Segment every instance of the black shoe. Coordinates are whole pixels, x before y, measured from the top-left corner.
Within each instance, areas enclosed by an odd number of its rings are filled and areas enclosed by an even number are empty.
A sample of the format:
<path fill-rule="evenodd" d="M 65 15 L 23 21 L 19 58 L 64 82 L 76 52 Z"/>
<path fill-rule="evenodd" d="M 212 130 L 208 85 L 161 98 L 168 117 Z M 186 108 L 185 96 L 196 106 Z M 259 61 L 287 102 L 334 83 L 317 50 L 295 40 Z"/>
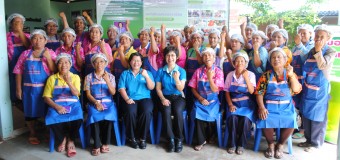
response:
<path fill-rule="evenodd" d="M 175 152 L 180 153 L 181 152 L 183 148 L 182 141 L 178 139 L 179 140 L 176 140 L 175 148 Z"/>
<path fill-rule="evenodd" d="M 134 138 L 132 139 L 127 140 L 129 141 L 129 144 L 132 148 L 137 149 L 138 148 L 138 144 L 136 140 Z"/>
<path fill-rule="evenodd" d="M 175 150 L 175 146 L 174 139 L 170 139 L 168 146 L 168 152 L 174 152 Z"/>
<path fill-rule="evenodd" d="M 144 140 L 140 140 L 139 147 L 141 149 L 146 149 L 146 141 Z"/>

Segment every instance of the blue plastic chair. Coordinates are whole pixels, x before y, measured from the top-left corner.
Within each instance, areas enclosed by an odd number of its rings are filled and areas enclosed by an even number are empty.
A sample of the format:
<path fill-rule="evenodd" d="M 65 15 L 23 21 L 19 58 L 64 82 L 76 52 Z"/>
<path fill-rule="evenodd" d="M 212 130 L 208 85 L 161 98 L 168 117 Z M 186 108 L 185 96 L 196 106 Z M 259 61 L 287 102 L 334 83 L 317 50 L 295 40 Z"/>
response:
<path fill-rule="evenodd" d="M 256 129 L 255 134 L 254 149 L 255 152 L 258 152 L 260 144 L 260 143 L 262 136 L 262 129 Z M 290 135 L 287 141 L 288 149 L 289 154 L 292 155 L 293 151 L 292 150 L 292 138 Z M 276 141 L 278 141 L 280 136 L 280 128 L 277 128 L 276 131 Z"/>
<path fill-rule="evenodd" d="M 113 121 L 113 127 L 112 127 L 115 134 L 117 146 L 121 146 L 122 145 L 121 142 L 121 138 L 119 130 L 119 126 L 118 119 L 117 121 Z M 87 128 L 87 144 L 90 144 L 91 134 L 91 128 L 89 125 Z"/>
<path fill-rule="evenodd" d="M 155 140 L 154 125 L 153 117 L 152 116 L 150 123 L 150 127 L 149 131 L 150 129 L 151 144 L 155 144 L 156 138 Z M 124 120 L 122 120 L 121 125 L 121 145 L 123 145 L 124 146 L 126 142 L 125 126 Z"/>
<path fill-rule="evenodd" d="M 162 114 L 159 110 L 157 120 L 157 125 L 156 138 L 155 136 L 156 140 L 156 144 L 158 144 L 159 143 L 162 129 Z M 187 111 L 183 111 L 182 116 L 183 114 L 184 130 L 184 137 L 187 144 L 188 142 L 188 122 Z"/>
<path fill-rule="evenodd" d="M 86 147 L 85 135 L 84 130 L 83 124 L 82 123 L 79 129 L 79 135 L 82 146 L 83 149 L 87 148 Z M 55 137 L 54 133 L 52 129 L 50 129 L 50 133 L 49 148 L 49 152 L 54 152 Z"/>
<path fill-rule="evenodd" d="M 191 145 L 192 143 L 193 138 L 194 134 L 195 122 L 195 115 L 196 111 L 194 108 L 191 113 L 190 120 L 189 136 L 188 139 L 189 140 L 188 144 Z M 222 128 L 221 130 L 222 115 L 220 111 L 218 114 L 218 116 L 216 120 L 217 133 L 218 139 L 218 145 L 221 149 L 222 145 Z"/>

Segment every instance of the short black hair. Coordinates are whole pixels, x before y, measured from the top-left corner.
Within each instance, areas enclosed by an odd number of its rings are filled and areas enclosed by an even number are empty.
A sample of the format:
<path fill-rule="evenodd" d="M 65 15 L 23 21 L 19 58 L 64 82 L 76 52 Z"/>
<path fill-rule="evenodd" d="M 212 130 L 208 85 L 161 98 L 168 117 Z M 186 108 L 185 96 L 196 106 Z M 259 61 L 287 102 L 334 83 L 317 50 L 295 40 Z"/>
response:
<path fill-rule="evenodd" d="M 179 54 L 179 50 L 174 46 L 172 45 L 167 46 L 164 50 L 164 57 L 166 57 L 166 55 L 170 53 L 172 51 L 175 53 L 177 58 L 178 58 Z"/>
<path fill-rule="evenodd" d="M 128 60 L 129 66 L 131 61 L 132 61 L 133 57 L 138 56 L 140 57 L 142 62 L 142 66 L 141 66 L 143 69 L 143 57 L 139 52 L 135 52 L 131 54 Z M 131 67 L 131 66 L 130 65 L 130 67 Z"/>

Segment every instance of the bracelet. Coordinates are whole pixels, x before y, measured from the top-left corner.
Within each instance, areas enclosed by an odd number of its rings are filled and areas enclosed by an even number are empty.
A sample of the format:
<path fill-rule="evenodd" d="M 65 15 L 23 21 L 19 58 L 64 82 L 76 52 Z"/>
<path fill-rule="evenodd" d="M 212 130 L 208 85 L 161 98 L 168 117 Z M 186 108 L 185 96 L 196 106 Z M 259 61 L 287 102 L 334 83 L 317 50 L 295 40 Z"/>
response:
<path fill-rule="evenodd" d="M 124 101 L 129 101 L 131 99 L 129 98 L 126 100 Z"/>

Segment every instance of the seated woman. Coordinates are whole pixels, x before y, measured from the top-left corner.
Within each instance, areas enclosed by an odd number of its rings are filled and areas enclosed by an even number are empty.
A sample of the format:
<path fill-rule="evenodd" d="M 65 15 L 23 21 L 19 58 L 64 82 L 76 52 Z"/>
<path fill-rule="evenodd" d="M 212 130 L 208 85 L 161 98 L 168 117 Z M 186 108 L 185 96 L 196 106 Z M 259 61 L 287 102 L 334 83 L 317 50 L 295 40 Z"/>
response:
<path fill-rule="evenodd" d="M 121 95 L 124 100 L 122 105 L 124 105 L 123 109 L 124 118 L 126 129 L 126 134 L 130 144 L 132 148 L 138 149 L 136 148 L 145 149 L 146 147 L 146 136 L 149 130 L 151 119 L 152 118 L 153 102 L 150 95 L 155 86 L 154 80 L 151 72 L 144 69 L 142 69 L 143 58 L 141 54 L 137 53 L 132 53 L 129 58 L 130 69 L 124 71 L 121 76 L 119 82 L 118 88 Z M 139 138 L 139 144 L 137 143 L 136 138 Z"/>
<path fill-rule="evenodd" d="M 273 68 L 273 69 L 266 72 L 261 76 L 258 82 L 255 92 L 258 106 L 258 112 L 259 120 L 257 120 L 257 128 L 262 130 L 266 139 L 268 144 L 268 148 L 265 152 L 265 157 L 270 158 L 274 157 L 280 159 L 283 155 L 283 146 L 289 137 L 297 126 L 296 119 L 296 115 L 294 105 L 292 99 L 292 95 L 297 94 L 301 91 L 302 87 L 298 80 L 296 75 L 293 71 L 293 67 L 289 65 L 286 69 L 284 66 L 287 61 L 287 56 L 283 49 L 279 48 L 273 48 L 269 53 L 269 61 Z M 280 135 L 279 140 L 275 146 L 273 137 L 274 129 L 276 128 L 280 128 Z"/>
<path fill-rule="evenodd" d="M 171 152 L 175 151 L 176 152 L 181 152 L 183 147 L 182 146 L 183 135 L 182 131 L 184 122 L 183 121 L 183 117 L 182 113 L 185 108 L 186 103 L 183 95 L 183 90 L 185 86 L 186 78 L 186 72 L 183 68 L 179 67 L 176 63 L 176 59 L 178 58 L 178 49 L 173 46 L 169 46 L 165 48 L 164 53 L 165 60 L 167 64 L 162 68 L 158 70 L 156 81 L 156 89 L 157 93 L 161 100 L 162 104 L 162 116 L 165 123 L 167 134 L 169 140 L 168 151 Z M 174 118 L 174 127 L 172 124 L 172 120 L 171 116 L 173 112 Z M 173 129 L 176 133 L 174 135 Z"/>
<path fill-rule="evenodd" d="M 227 116 L 228 128 L 229 134 L 228 139 L 227 152 L 231 154 L 235 152 L 236 148 L 236 154 L 242 154 L 247 141 L 247 135 L 250 130 L 252 122 L 255 122 L 255 118 L 253 114 L 254 110 L 254 103 L 249 95 L 253 94 L 256 84 L 255 75 L 253 72 L 246 70 L 249 60 L 247 53 L 243 52 L 238 52 L 233 55 L 232 60 L 235 66 L 235 70 L 229 73 L 226 78 L 224 90 L 226 91 L 226 100 L 228 105 Z"/>
<path fill-rule="evenodd" d="M 49 77 L 46 83 L 43 95 L 45 102 L 49 105 L 47 114 L 45 119 L 46 125 L 50 127 L 53 131 L 57 140 L 60 144 L 58 147 L 57 151 L 61 152 L 65 151 L 65 144 L 67 147 L 67 157 L 73 157 L 76 153 L 74 141 L 78 134 L 78 130 L 83 122 L 83 114 L 80 102 L 78 97 L 80 94 L 80 85 L 81 85 L 79 76 L 70 72 L 70 69 L 72 65 L 72 61 L 71 56 L 65 53 L 62 53 L 57 56 L 56 62 L 58 71 L 59 72 Z"/>
<path fill-rule="evenodd" d="M 223 74 L 222 70 L 218 67 L 214 65 L 216 55 L 215 51 L 211 48 L 206 48 L 206 50 L 202 51 L 202 56 L 204 65 L 196 70 L 193 76 L 189 82 L 188 86 L 190 86 L 193 94 L 195 98 L 193 111 L 195 112 L 195 129 L 196 131 L 197 145 L 193 148 L 197 151 L 201 150 L 206 143 L 206 139 L 210 139 L 209 138 L 211 134 L 212 127 L 218 115 L 220 107 L 219 105 L 220 103 L 218 98 L 218 94 L 223 88 L 224 84 Z M 209 132 L 207 133 L 207 129 Z"/>
<path fill-rule="evenodd" d="M 115 85 L 115 77 L 110 73 L 105 70 L 106 66 L 108 65 L 109 61 L 103 52 L 92 55 L 91 62 L 95 70 L 95 71 L 87 75 L 85 78 L 84 90 L 89 101 L 88 106 L 88 115 L 86 125 L 88 126 L 90 125 L 92 133 L 91 134 L 94 140 L 94 146 L 91 152 L 93 156 L 97 156 L 101 153 L 105 153 L 109 152 L 108 144 L 110 143 L 112 123 L 111 121 L 117 121 L 117 114 L 116 107 L 113 101 L 112 97 L 116 92 Z"/>

